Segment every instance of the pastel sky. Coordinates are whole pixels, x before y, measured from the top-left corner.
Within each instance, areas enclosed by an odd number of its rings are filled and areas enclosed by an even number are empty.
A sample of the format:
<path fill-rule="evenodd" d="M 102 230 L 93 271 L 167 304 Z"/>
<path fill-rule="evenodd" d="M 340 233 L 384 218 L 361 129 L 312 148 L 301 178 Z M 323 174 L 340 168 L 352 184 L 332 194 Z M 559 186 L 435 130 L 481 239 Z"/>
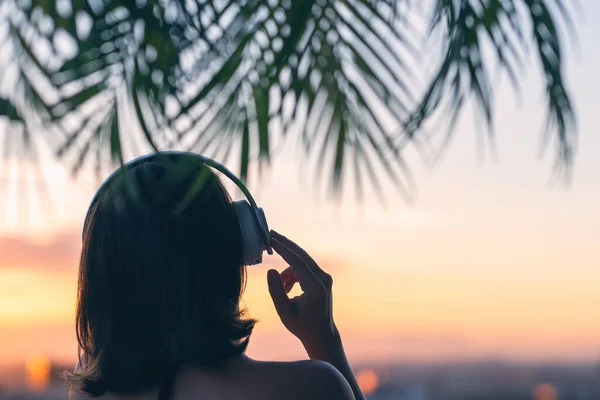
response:
<path fill-rule="evenodd" d="M 335 314 L 352 361 L 473 359 L 490 357 L 517 360 L 595 361 L 600 359 L 600 216 L 600 162 L 600 75 L 599 27 L 584 19 L 586 15 L 600 15 L 600 2 L 581 0 L 583 19 L 578 49 L 572 49 L 567 67 L 568 77 L 578 116 L 579 143 L 572 183 L 567 187 L 548 187 L 553 159 L 551 150 L 542 160 L 537 158 L 544 119 L 543 94 L 537 75 L 530 71 L 522 91 L 522 101 L 518 103 L 508 85 L 501 85 L 496 93 L 497 121 L 496 125 L 498 162 L 489 157 L 479 163 L 475 126 L 467 113 L 446 156 L 436 169 L 426 169 L 414 155 L 407 154 L 419 188 L 415 205 L 407 205 L 393 189 L 385 190 L 389 205 L 386 211 L 370 195 L 362 207 L 348 194 L 340 206 L 323 200 L 317 193 L 310 174 L 300 172 L 301 156 L 292 140 L 276 157 L 264 181 L 251 186 L 272 227 L 301 243 L 335 277 Z M 38 353 L 66 361 L 75 357 L 73 317 L 81 221 L 97 183 L 85 177 L 73 182 L 59 165 L 45 164 L 43 172 L 51 183 L 48 196 L 54 202 L 41 211 L 34 201 L 31 207 L 25 192 L 15 196 L 3 188 L 0 197 L 0 211 L 11 210 L 0 217 L 0 364 L 19 362 Z M 260 320 L 248 352 L 255 357 L 285 359 L 304 357 L 300 345 L 281 327 L 267 294 L 265 275 L 268 267 L 286 267 L 277 257 L 268 257 L 264 265 L 251 268 L 245 302 L 253 316 Z"/>

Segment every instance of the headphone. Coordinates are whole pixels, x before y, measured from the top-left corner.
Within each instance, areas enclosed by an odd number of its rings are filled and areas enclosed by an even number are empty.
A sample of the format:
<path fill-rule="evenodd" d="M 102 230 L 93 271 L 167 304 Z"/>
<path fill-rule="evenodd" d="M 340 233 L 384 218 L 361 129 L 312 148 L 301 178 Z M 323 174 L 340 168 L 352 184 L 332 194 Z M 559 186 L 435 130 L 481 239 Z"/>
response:
<path fill-rule="evenodd" d="M 270 242 L 270 235 L 263 209 L 258 207 L 254 199 L 242 181 L 233 173 L 223 165 L 212 159 L 195 153 L 175 151 L 162 151 L 139 157 L 124 164 L 115 171 L 103 182 L 93 198 L 84 219 L 84 230 L 93 207 L 110 187 L 116 176 L 126 168 L 131 168 L 149 162 L 155 161 L 163 157 L 174 157 L 178 158 L 189 157 L 224 174 L 242 191 L 247 199 L 231 202 L 237 215 L 242 237 L 243 257 L 243 265 L 250 266 L 262 263 L 262 254 L 266 250 L 268 254 L 274 254 Z"/>

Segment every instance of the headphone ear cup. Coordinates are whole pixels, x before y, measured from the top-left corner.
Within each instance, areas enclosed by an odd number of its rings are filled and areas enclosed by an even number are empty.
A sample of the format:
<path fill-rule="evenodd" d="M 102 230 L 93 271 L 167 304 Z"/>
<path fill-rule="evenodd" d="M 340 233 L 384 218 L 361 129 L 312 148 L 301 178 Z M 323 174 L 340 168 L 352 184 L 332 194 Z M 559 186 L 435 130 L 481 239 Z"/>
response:
<path fill-rule="evenodd" d="M 241 200 L 233 202 L 233 203 L 238 219 L 242 238 L 243 258 L 243 264 L 247 266 L 259 264 L 262 262 L 262 253 L 266 248 L 264 241 L 262 232 L 263 228 L 258 223 L 251 206 L 246 200 Z"/>
<path fill-rule="evenodd" d="M 262 240 L 263 246 L 262 244 L 263 251 L 266 250 L 269 255 L 273 255 L 273 250 L 271 244 L 270 235 L 270 231 L 263 209 L 259 207 L 257 210 L 258 217 L 260 225 L 260 236 Z"/>

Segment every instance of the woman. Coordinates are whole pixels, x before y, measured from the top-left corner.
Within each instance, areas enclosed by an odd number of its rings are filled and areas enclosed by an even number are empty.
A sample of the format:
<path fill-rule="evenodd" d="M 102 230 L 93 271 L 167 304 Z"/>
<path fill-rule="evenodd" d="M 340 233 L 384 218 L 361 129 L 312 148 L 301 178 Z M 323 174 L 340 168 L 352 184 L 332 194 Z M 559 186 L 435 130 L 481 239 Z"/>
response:
<path fill-rule="evenodd" d="M 364 399 L 346 357 L 339 334 L 332 317 L 332 280 L 303 249 L 282 235 L 271 231 L 271 247 L 291 266 L 281 273 L 271 269 L 267 275 L 269 291 L 282 322 L 304 345 L 310 360 L 291 362 L 272 362 L 252 360 L 244 354 L 255 323 L 240 306 L 246 274 L 242 261 L 241 233 L 230 197 L 215 174 L 200 162 L 182 162 L 183 158 L 171 157 L 168 162 L 156 160 L 135 166 L 113 182 L 91 207 L 85 225 L 79 271 L 77 315 L 77 335 L 81 353 L 80 362 L 74 372 L 66 375 L 71 387 L 71 398 L 76 400 L 98 397 L 107 400 L 318 399 Z M 298 282 L 304 293 L 292 299 L 286 294 Z M 196 185 L 198 175 L 204 177 L 201 187 Z"/>

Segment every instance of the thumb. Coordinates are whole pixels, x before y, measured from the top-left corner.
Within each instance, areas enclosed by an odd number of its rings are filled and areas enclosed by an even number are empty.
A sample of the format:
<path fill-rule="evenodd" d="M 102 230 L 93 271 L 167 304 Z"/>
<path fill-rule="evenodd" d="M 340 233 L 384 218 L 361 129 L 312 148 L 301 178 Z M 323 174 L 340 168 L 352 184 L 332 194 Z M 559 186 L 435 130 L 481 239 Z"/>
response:
<path fill-rule="evenodd" d="M 291 309 L 291 304 L 290 300 L 287 295 L 285 290 L 284 285 L 279 273 L 276 270 L 272 269 L 267 272 L 267 277 L 269 292 L 273 301 L 276 310 L 280 317 L 286 316 L 290 313 Z"/>

